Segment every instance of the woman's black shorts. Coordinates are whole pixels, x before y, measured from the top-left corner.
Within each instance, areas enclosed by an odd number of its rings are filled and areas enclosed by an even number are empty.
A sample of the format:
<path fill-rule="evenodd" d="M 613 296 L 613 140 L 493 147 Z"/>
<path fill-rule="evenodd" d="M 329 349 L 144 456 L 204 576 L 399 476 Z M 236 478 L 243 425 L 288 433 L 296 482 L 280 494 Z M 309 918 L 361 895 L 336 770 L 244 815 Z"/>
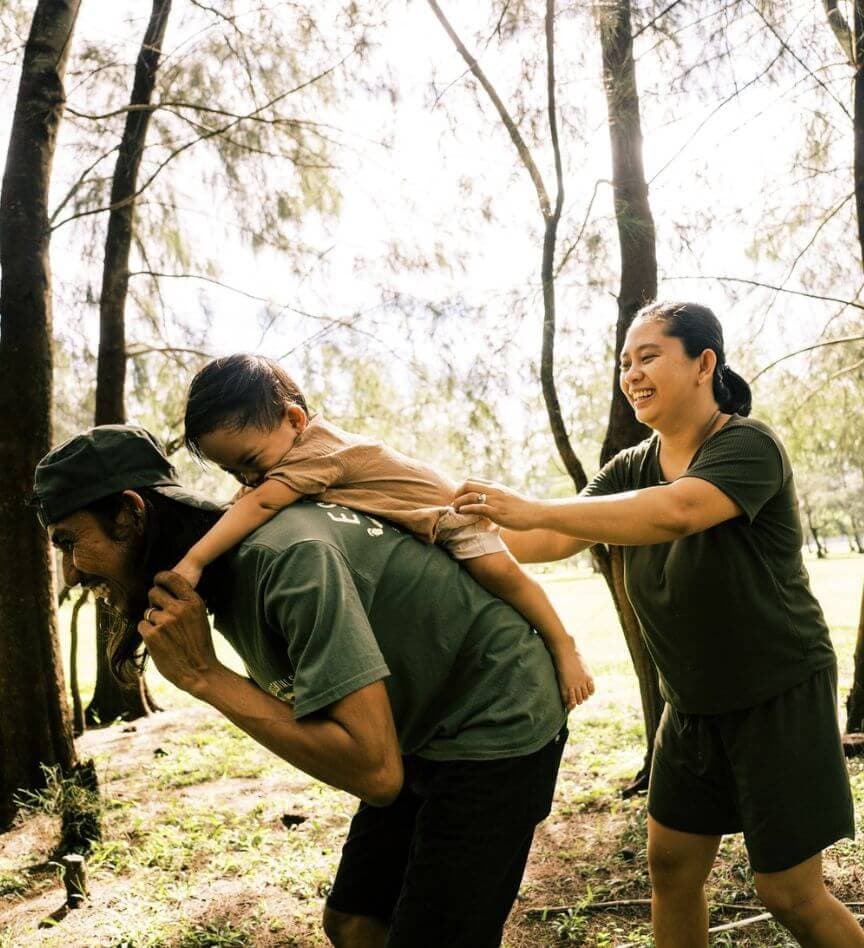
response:
<path fill-rule="evenodd" d="M 783 871 L 803 862 L 842 837 L 854 838 L 853 804 L 837 720 L 837 672 L 833 665 L 818 672 L 800 684 L 755 707 L 714 715 L 689 715 L 666 705 L 657 733 L 648 800 L 649 814 L 659 823 L 674 830 L 703 835 L 716 835 L 743 832 L 753 871 L 764 873 Z"/>

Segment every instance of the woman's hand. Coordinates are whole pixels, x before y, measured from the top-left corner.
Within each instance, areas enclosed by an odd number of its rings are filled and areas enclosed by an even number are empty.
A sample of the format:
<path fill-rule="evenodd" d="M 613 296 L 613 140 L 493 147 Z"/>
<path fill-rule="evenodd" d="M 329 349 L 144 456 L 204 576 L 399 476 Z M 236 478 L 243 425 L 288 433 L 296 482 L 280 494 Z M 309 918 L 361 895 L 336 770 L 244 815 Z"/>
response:
<path fill-rule="evenodd" d="M 154 579 L 155 586 L 148 593 L 150 605 L 137 627 L 156 666 L 162 675 L 182 690 L 195 694 L 197 687 L 203 684 L 208 673 L 218 670 L 221 666 L 216 656 L 204 602 L 185 579 L 173 572 L 159 572 Z"/>
<path fill-rule="evenodd" d="M 493 482 L 474 479 L 464 482 L 457 490 L 453 505 L 459 513 L 482 515 L 502 526 L 515 530 L 529 530 L 539 526 L 539 514 L 541 503 L 531 498 L 527 498 L 504 486 Z"/>

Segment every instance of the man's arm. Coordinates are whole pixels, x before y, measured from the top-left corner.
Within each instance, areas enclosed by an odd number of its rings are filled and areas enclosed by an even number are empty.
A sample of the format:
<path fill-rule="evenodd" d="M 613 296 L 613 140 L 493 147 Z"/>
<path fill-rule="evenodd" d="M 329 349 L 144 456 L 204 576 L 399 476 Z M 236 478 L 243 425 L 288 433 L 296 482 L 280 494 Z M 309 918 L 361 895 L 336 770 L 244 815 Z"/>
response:
<path fill-rule="evenodd" d="M 401 789 L 403 778 L 401 758 L 390 705 L 383 683 L 378 681 L 359 689 L 320 711 L 298 720 L 290 707 L 222 665 L 216 656 L 203 602 L 185 580 L 173 573 L 158 573 L 150 593 L 149 621 L 142 620 L 138 626 L 152 659 L 163 676 L 183 690 L 212 705 L 262 745 L 310 775 L 349 792 L 376 806 L 391 804 Z"/>

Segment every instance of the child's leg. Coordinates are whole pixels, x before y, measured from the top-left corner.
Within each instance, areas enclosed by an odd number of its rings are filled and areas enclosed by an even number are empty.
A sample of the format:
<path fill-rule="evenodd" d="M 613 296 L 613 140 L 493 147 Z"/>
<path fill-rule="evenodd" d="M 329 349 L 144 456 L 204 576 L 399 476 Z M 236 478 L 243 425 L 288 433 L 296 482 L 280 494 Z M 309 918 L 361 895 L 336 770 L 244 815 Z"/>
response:
<path fill-rule="evenodd" d="M 569 711 L 575 704 L 580 704 L 594 693 L 594 682 L 573 639 L 566 631 L 554 608 L 539 583 L 526 573 L 507 550 L 459 560 L 474 579 L 489 591 L 517 609 L 539 632 L 553 657 L 558 677 L 562 700 Z"/>

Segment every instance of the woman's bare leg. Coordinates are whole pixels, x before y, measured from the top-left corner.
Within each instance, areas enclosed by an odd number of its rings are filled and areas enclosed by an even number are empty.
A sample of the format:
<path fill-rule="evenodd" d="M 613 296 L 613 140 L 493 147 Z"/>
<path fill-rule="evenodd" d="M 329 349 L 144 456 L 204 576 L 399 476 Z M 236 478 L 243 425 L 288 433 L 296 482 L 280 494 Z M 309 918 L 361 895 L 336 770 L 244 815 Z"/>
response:
<path fill-rule="evenodd" d="M 708 948 L 708 912 L 704 886 L 716 856 L 721 837 L 692 834 L 673 830 L 657 822 L 648 815 L 648 858 L 652 887 L 652 918 L 656 948 Z"/>

